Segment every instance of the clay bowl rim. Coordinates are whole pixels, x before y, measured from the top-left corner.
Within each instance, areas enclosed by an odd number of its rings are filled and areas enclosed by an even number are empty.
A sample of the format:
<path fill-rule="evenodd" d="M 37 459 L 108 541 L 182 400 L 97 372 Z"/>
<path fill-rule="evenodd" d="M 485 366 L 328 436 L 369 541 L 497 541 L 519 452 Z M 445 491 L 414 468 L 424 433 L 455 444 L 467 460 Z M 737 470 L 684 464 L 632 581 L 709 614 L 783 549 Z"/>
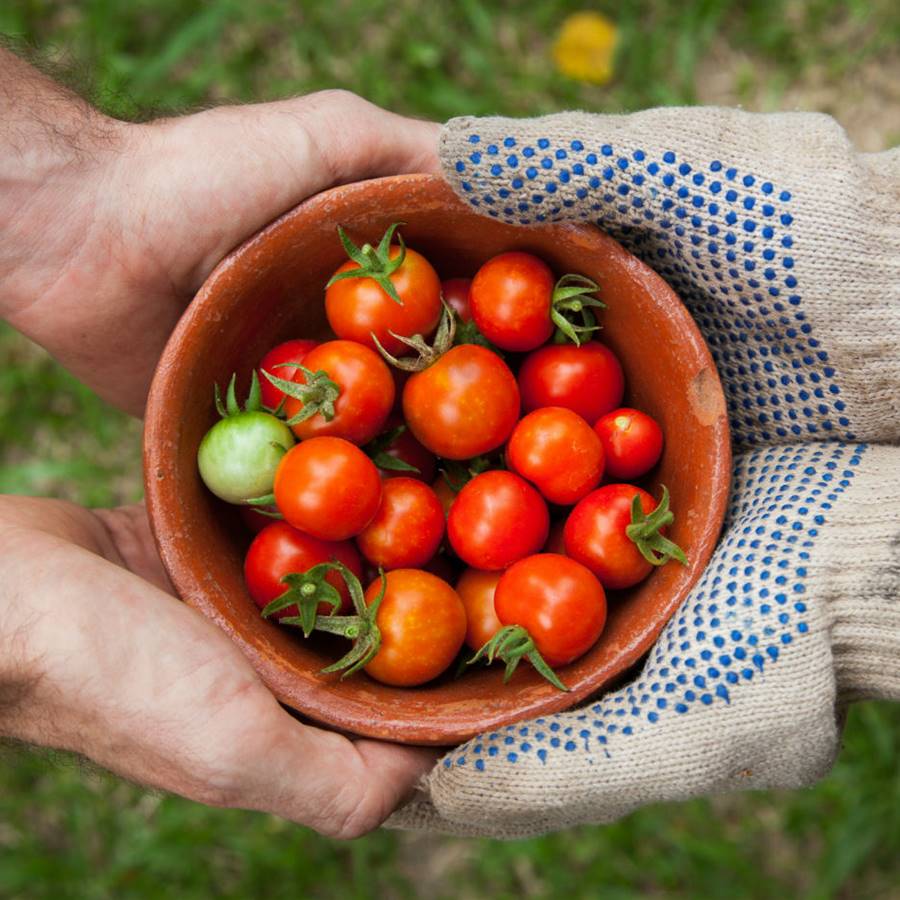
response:
<path fill-rule="evenodd" d="M 204 314 L 214 301 L 219 284 L 241 260 L 294 220 L 326 206 L 338 192 L 369 190 L 377 183 L 426 188 L 471 216 L 472 210 L 461 202 L 441 178 L 430 175 L 408 175 L 377 179 L 334 188 L 311 197 L 282 215 L 230 252 L 208 276 L 176 326 L 162 354 L 149 393 L 145 418 L 144 464 L 147 511 L 159 553 L 171 581 L 186 603 L 214 622 L 233 639 L 279 701 L 317 724 L 367 737 L 429 745 L 454 745 L 479 733 L 525 719 L 570 708 L 589 697 L 633 666 L 649 649 L 699 579 L 714 551 L 724 520 L 730 484 L 731 464 L 730 434 L 721 384 L 714 362 L 695 322 L 672 288 L 657 273 L 591 224 L 561 223 L 529 227 L 542 230 L 549 229 L 564 236 L 589 235 L 594 240 L 608 243 L 608 249 L 627 261 L 630 275 L 639 281 L 643 289 L 660 295 L 667 316 L 681 319 L 682 337 L 690 337 L 689 354 L 713 380 L 705 385 L 706 403 L 713 411 L 714 457 L 711 461 L 707 513 L 698 526 L 687 578 L 665 600 L 652 620 L 616 658 L 613 672 L 600 669 L 565 693 L 553 689 L 524 705 L 520 713 L 485 717 L 483 721 L 456 721 L 396 725 L 341 712 L 327 701 L 327 682 L 312 691 L 295 677 L 297 690 L 285 689 L 283 667 L 257 648 L 219 609 L 213 599 L 196 589 L 196 581 L 182 564 L 178 553 L 165 537 L 175 530 L 182 508 L 171 500 L 177 496 L 177 485 L 150 476 L 158 467 L 168 415 L 166 408 L 167 382 L 176 369 L 175 361 L 187 334 L 203 326 Z"/>

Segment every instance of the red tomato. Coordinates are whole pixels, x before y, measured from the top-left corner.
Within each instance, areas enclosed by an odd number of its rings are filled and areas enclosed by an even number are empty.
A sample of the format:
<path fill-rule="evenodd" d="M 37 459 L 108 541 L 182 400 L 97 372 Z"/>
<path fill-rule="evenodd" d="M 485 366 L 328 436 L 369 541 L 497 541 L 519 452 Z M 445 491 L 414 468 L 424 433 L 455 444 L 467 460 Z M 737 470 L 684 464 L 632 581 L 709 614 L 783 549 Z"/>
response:
<path fill-rule="evenodd" d="M 401 306 L 371 277 L 348 278 L 336 282 L 326 289 L 325 299 L 327 320 L 337 337 L 358 342 L 374 350 L 373 332 L 386 351 L 395 355 L 404 351 L 405 346 L 388 332 L 406 336 L 430 334 L 438 323 L 441 314 L 440 281 L 434 269 L 426 259 L 415 251 L 407 248 L 404 262 L 389 278 L 402 302 Z M 348 260 L 337 270 L 336 274 L 360 268 L 356 262 Z M 401 250 L 395 245 L 390 248 L 389 258 L 394 259 Z"/>
<path fill-rule="evenodd" d="M 463 278 L 455 278 L 443 281 L 441 287 L 444 301 L 459 317 L 462 322 L 471 321 L 470 295 L 471 279 Z"/>
<path fill-rule="evenodd" d="M 437 461 L 434 455 L 417 440 L 403 421 L 400 413 L 391 413 L 384 429 L 386 435 L 397 430 L 400 426 L 404 426 L 403 430 L 386 444 L 381 446 L 378 437 L 368 449 L 371 453 L 371 446 L 378 444 L 377 453 L 372 456 L 378 466 L 383 478 L 410 477 L 428 483 L 434 480 L 437 467 Z M 383 467 L 381 463 L 382 455 L 401 461 L 415 467 L 419 471 L 397 470 Z"/>
<path fill-rule="evenodd" d="M 602 487 L 588 495 L 575 506 L 566 523 L 564 537 L 567 555 L 587 566 L 607 589 L 623 589 L 638 583 L 649 575 L 653 567 L 641 554 L 636 545 L 626 534 L 626 528 L 632 522 L 631 509 L 633 497 L 639 495 L 642 509 L 646 515 L 654 510 L 656 503 L 651 495 L 636 486 L 625 484 L 610 484 Z"/>
<path fill-rule="evenodd" d="M 466 631 L 466 614 L 459 596 L 448 583 L 427 572 L 416 569 L 396 569 L 386 574 L 386 591 L 376 614 L 376 623 L 381 633 L 381 644 L 376 656 L 364 667 L 367 673 L 380 682 L 395 686 L 414 686 L 430 681 L 448 668 L 461 648 Z M 370 607 L 381 591 L 381 578 L 374 581 L 365 592 L 365 601 Z"/>
<path fill-rule="evenodd" d="M 289 362 L 302 363 L 307 353 L 316 347 L 318 342 L 305 339 L 298 339 L 288 341 L 278 345 L 269 351 L 261 360 L 258 367 L 260 371 L 259 379 L 263 404 L 270 409 L 275 410 L 284 398 L 285 394 L 268 380 L 262 372 L 267 372 L 276 377 L 290 381 L 298 370 L 296 366 L 281 365 Z"/>
<path fill-rule="evenodd" d="M 544 660 L 552 667 L 564 665 L 580 657 L 595 644 L 603 629 L 606 618 L 606 599 L 603 587 L 585 566 L 567 557 L 554 554 L 539 554 L 520 560 L 504 572 L 496 587 L 494 603 L 498 619 L 504 625 L 520 625 L 527 630 Z"/>
<path fill-rule="evenodd" d="M 643 412 L 630 408 L 619 408 L 601 417 L 593 428 L 600 437 L 606 456 L 606 473 L 608 477 L 623 480 L 635 479 L 643 475 L 656 465 L 661 455 L 663 444 L 663 432 L 655 420 Z"/>
<path fill-rule="evenodd" d="M 272 522 L 256 536 L 247 552 L 244 565 L 244 575 L 249 592 L 260 609 L 284 593 L 287 587 L 281 580 L 287 574 L 304 572 L 316 565 L 336 559 L 344 564 L 358 577 L 362 577 L 362 562 L 355 546 L 349 541 L 334 542 L 317 539 L 294 528 L 285 522 L 268 521 Z M 350 612 L 352 602 L 346 583 L 339 573 L 331 571 L 325 579 L 341 593 L 342 604 L 336 615 Z M 300 615 L 297 606 L 293 605 L 275 613 L 274 618 Z M 320 615 L 333 613 L 330 604 L 323 602 L 317 607 Z"/>
<path fill-rule="evenodd" d="M 301 440 L 319 436 L 341 437 L 355 444 L 365 444 L 380 432 L 391 410 L 394 400 L 394 381 L 388 366 L 373 350 L 351 341 L 338 340 L 321 344 L 306 355 L 303 365 L 314 373 L 321 370 L 338 386 L 340 393 L 334 403 L 334 415 L 329 422 L 320 412 L 292 426 L 293 433 Z M 289 396 L 285 404 L 285 413 L 290 419 L 303 409 L 304 402 Z M 293 380 L 299 384 L 305 384 L 307 380 L 303 372 L 297 372 Z"/>
<path fill-rule="evenodd" d="M 386 481 L 383 486 L 381 503 L 374 519 L 357 537 L 357 545 L 365 557 L 372 563 L 385 569 L 416 568 L 426 565 L 437 552 L 444 534 L 445 518 L 440 500 L 429 486 L 413 478 L 396 477 Z"/>
<path fill-rule="evenodd" d="M 495 588 L 503 573 L 498 571 L 490 572 L 468 568 L 464 571 L 457 582 L 456 589 L 465 608 L 467 620 L 465 644 L 475 651 L 479 650 L 503 626 L 496 614 L 494 603 Z"/>
<path fill-rule="evenodd" d="M 451 507 L 447 526 L 450 543 L 457 555 L 471 567 L 483 570 L 499 570 L 540 549 L 546 541 L 549 528 L 549 516 L 546 504 L 538 492 L 518 475 L 503 470 L 492 470 L 476 476 L 463 487 Z"/>
<path fill-rule="evenodd" d="M 535 484 L 547 501 L 562 505 L 574 504 L 598 484 L 603 473 L 604 457 L 601 441 L 585 420 L 570 410 L 560 407 L 544 407 L 526 415 L 516 426 L 510 438 L 506 453 L 510 469 Z"/>
<path fill-rule="evenodd" d="M 551 337 L 554 327 L 551 318 L 552 299 L 555 280 L 550 268 L 541 260 L 530 254 L 522 252 L 507 252 L 491 258 L 476 273 L 471 286 L 470 301 L 473 320 L 481 333 L 499 348 L 511 351 L 528 351 L 540 346 Z"/>
<path fill-rule="evenodd" d="M 547 406 L 560 406 L 572 410 L 590 423 L 620 405 L 624 391 L 624 376 L 620 363 L 609 348 L 597 341 L 591 341 L 579 347 L 570 344 L 545 346 L 529 355 L 522 364 L 518 376 L 524 410 L 530 411 Z"/>
<path fill-rule="evenodd" d="M 481 346 L 468 344 L 452 348 L 427 368 L 411 376 L 403 391 L 403 410 L 406 421 L 414 435 L 425 447 L 440 457 L 457 460 L 467 459 L 484 454 L 500 446 L 507 439 L 518 419 L 520 406 L 519 393 L 515 378 L 505 362 L 495 353 Z"/>
<path fill-rule="evenodd" d="M 284 455 L 275 473 L 274 490 L 277 508 L 292 526 L 324 540 L 344 540 L 357 534 L 371 522 L 379 507 L 382 490 L 382 481 L 374 464 L 359 448 L 345 440 L 333 437 L 315 437 L 296 445 Z"/>

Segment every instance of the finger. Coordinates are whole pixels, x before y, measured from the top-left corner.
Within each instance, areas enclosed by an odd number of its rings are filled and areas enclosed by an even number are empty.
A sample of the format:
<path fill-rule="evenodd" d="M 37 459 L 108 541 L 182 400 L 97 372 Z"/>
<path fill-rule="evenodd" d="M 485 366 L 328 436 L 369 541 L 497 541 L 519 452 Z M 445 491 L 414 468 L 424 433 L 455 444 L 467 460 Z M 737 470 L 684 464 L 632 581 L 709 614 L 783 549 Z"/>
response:
<path fill-rule="evenodd" d="M 325 835 L 342 839 L 358 837 L 377 827 L 403 802 L 412 795 L 416 786 L 433 767 L 438 755 L 436 751 L 367 740 L 352 741 L 339 734 L 302 725 L 279 708 L 276 716 L 267 718 L 268 725 L 255 730 L 255 741 L 247 742 L 242 749 L 248 761 L 234 760 L 232 770 L 244 774 L 236 784 L 234 794 L 223 805 L 265 810 L 310 827 Z"/>
<path fill-rule="evenodd" d="M 325 91 L 287 103 L 295 105 L 317 154 L 323 180 L 331 184 L 341 184 L 379 176 L 410 173 L 437 173 L 441 170 L 437 152 L 440 127 L 437 123 L 404 117 L 385 110 L 351 93 L 344 91 Z"/>
<path fill-rule="evenodd" d="M 326 91 L 295 99 L 242 107 L 224 107 L 185 117 L 153 123 L 134 133 L 133 150 L 144 178 L 154 185 L 163 185 L 157 208 L 146 214 L 154 223 L 157 257 L 167 260 L 172 283 L 186 295 L 195 292 L 215 264 L 239 242 L 308 197 L 333 186 L 386 175 L 440 171 L 437 157 L 438 125 L 392 114 L 346 91 Z M 191 222 L 191 232 L 204 236 L 200 245 L 183 241 L 184 221 Z"/>

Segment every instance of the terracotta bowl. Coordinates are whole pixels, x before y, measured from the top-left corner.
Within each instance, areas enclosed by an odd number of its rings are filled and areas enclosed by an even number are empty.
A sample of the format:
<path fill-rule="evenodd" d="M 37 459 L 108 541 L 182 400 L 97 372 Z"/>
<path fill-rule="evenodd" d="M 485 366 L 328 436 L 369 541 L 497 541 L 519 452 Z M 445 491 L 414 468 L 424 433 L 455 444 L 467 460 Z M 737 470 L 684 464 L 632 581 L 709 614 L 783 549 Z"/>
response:
<path fill-rule="evenodd" d="M 406 743 L 451 744 L 508 723 L 569 707 L 601 688 L 644 654 L 697 580 L 712 553 L 723 520 L 730 468 L 729 438 L 723 394 L 712 359 L 688 312 L 666 282 L 611 239 L 590 226 L 565 224 L 515 228 L 475 214 L 438 178 L 422 175 L 373 180 L 321 193 L 292 210 L 230 254 L 212 273 L 184 315 L 166 347 L 152 385 L 146 416 L 144 455 L 147 505 L 162 561 L 182 599 L 221 627 L 239 646 L 279 700 L 313 720 L 340 730 Z M 316 673 L 335 658 L 335 647 L 263 620 L 242 581 L 242 561 L 249 539 L 236 511 L 215 499 L 202 485 L 196 466 L 197 445 L 214 420 L 213 383 L 224 385 L 235 370 L 246 392 L 251 370 L 270 347 L 288 338 L 328 335 L 322 292 L 328 277 L 345 258 L 335 230 L 340 223 L 357 239 L 375 242 L 394 221 L 402 221 L 406 243 L 428 256 L 442 277 L 471 276 L 482 262 L 499 252 L 518 248 L 538 254 L 560 274 L 574 270 L 600 282 L 605 303 L 602 337 L 622 360 L 628 384 L 626 401 L 652 414 L 667 435 L 665 453 L 650 483 L 657 497 L 659 483 L 668 485 L 676 520 L 669 535 L 686 550 L 690 565 L 667 564 L 639 586 L 614 598 L 603 637 L 587 655 L 559 671 L 571 692 L 560 693 L 524 664 L 504 686 L 501 667 L 478 669 L 455 681 L 450 675 L 415 690 L 386 687 L 360 673 L 343 681 Z"/>

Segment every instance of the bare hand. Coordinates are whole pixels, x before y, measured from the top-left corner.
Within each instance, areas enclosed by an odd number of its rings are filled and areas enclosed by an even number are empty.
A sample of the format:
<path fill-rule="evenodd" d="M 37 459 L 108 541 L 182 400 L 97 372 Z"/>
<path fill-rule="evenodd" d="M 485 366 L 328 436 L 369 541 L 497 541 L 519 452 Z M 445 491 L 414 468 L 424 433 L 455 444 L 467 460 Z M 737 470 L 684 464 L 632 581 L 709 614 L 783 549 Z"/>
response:
<path fill-rule="evenodd" d="M 301 724 L 279 705 L 232 642 L 220 630 L 172 597 L 155 551 L 142 506 L 95 512 L 57 501 L 0 497 L 0 610 L 0 645 L 13 648 L 0 665 L 0 682 L 11 708 L 0 708 L 0 732 L 26 741 L 72 750 L 129 779 L 212 805 L 269 811 L 335 837 L 353 837 L 369 831 L 385 819 L 435 761 L 431 751 L 345 737 Z"/>
<path fill-rule="evenodd" d="M 192 115 L 137 125 L 110 120 L 73 98 L 55 96 L 61 89 L 0 49 L 0 77 L 36 81 L 19 103 L 49 106 L 51 123 L 23 120 L 19 106 L 7 111 L 0 95 L 0 124 L 12 116 L 12 127 L 0 139 L 0 225 L 8 221 L 0 246 L 0 315 L 43 346 L 79 378 L 113 404 L 141 416 L 155 364 L 180 314 L 214 266 L 236 245 L 305 198 L 331 186 L 390 174 L 437 171 L 437 124 L 399 117 L 344 91 L 327 91 L 275 103 L 217 108 Z"/>
<path fill-rule="evenodd" d="M 111 121 L 7 52 L 0 54 L 0 314 L 43 346 L 100 395 L 133 414 L 141 414 L 157 359 L 182 311 L 211 269 L 232 247 L 308 196 L 333 185 L 391 173 L 436 171 L 437 125 L 396 117 L 346 92 L 325 92 L 278 103 L 224 108 L 138 126 Z M 429 751 L 348 738 L 300 724 L 280 707 L 233 643 L 213 625 L 177 601 L 159 563 L 142 508 L 90 511 L 55 501 L 0 496 L 0 734 L 75 751 L 128 778 L 210 804 L 267 810 L 334 836 L 351 837 L 374 828 L 393 810 L 435 760 Z"/>

